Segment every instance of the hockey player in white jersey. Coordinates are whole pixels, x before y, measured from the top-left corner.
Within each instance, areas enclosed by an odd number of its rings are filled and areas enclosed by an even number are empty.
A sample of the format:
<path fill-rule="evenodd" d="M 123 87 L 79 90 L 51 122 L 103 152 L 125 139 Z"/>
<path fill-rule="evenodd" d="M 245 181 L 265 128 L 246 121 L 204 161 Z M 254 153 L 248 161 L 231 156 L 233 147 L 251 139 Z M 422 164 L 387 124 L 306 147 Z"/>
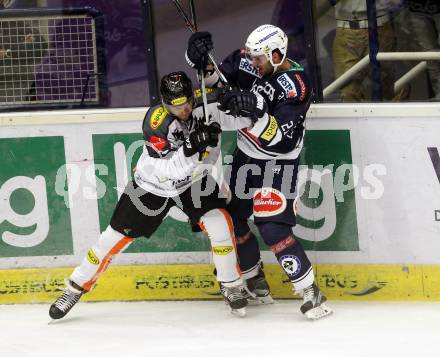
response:
<path fill-rule="evenodd" d="M 239 128 L 237 139 L 237 148 L 234 154 L 230 184 L 233 199 L 227 208 L 233 219 L 240 266 L 247 284 L 250 299 L 255 299 L 271 303 L 269 288 L 262 271 L 259 247 L 255 236 L 250 230 L 247 221 L 252 214 L 255 222 L 264 241 L 274 253 L 279 263 L 292 282 L 294 290 L 303 295 L 303 303 L 300 310 L 309 318 L 316 319 L 331 314 L 331 310 L 325 303 L 326 299 L 315 283 L 312 265 L 300 243 L 293 235 L 292 228 L 296 223 L 294 208 L 296 183 L 298 171 L 299 157 L 303 144 L 305 118 L 312 99 L 312 91 L 306 74 L 300 65 L 286 57 L 287 45 L 287 37 L 281 29 L 272 25 L 261 25 L 250 34 L 243 49 L 234 51 L 218 67 L 233 89 L 227 91 L 220 101 L 220 109 L 235 116 L 248 117 L 252 120 L 252 125 Z M 204 71 L 206 84 L 212 87 L 223 87 L 218 74 L 208 62 L 207 55 L 213 48 L 212 36 L 207 32 L 196 32 L 190 38 L 185 56 L 187 61 L 193 68 Z M 246 181 L 246 190 L 253 190 L 253 198 L 241 198 L 237 183 L 237 175 L 241 167 L 246 164 L 258 167 L 260 173 L 250 172 Z M 259 111 L 263 97 L 266 111 L 263 116 Z"/>
<path fill-rule="evenodd" d="M 79 300 L 82 295 L 92 289 L 101 275 L 107 268 L 115 255 L 127 248 L 138 237 L 149 237 L 154 233 L 173 206 L 180 208 L 189 218 L 189 223 L 200 226 L 207 234 L 211 243 L 213 261 L 217 271 L 217 277 L 224 300 L 232 312 L 244 317 L 247 301 L 242 292 L 242 280 L 237 258 L 232 220 L 226 209 L 226 197 L 210 173 L 215 170 L 214 165 L 221 156 L 220 139 L 221 130 L 219 124 L 213 121 L 205 125 L 199 98 L 195 97 L 191 81 L 184 72 L 174 72 L 162 77 L 160 88 L 162 104 L 150 108 L 146 114 L 143 124 L 145 147 L 135 169 L 134 180 L 128 183 L 116 206 L 109 225 L 89 251 L 81 263 L 66 281 L 66 287 L 63 294 L 51 305 L 49 312 L 50 318 L 57 319 L 63 318 Z M 223 118 L 226 124 L 228 115 L 217 111 L 216 118 Z M 236 130 L 237 120 L 230 120 L 231 128 Z M 210 103 L 212 110 L 216 109 L 217 103 Z M 243 117 L 244 122 L 249 120 Z"/>

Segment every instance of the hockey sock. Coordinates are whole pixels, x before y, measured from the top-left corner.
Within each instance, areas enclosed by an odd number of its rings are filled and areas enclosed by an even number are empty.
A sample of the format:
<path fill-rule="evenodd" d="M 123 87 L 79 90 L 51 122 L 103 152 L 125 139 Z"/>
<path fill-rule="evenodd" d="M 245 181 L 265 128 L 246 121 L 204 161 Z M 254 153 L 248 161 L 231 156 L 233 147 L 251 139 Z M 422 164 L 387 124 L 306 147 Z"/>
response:
<path fill-rule="evenodd" d="M 268 222 L 270 223 L 262 223 L 258 225 L 260 232 L 262 235 L 265 242 L 270 246 L 272 251 L 275 255 L 281 267 L 286 273 L 293 284 L 295 291 L 300 291 L 311 285 L 314 281 L 313 268 L 301 244 L 293 236 L 290 226 L 278 223 Z"/>
<path fill-rule="evenodd" d="M 237 249 L 239 262 L 244 278 L 248 279 L 258 275 L 259 269 L 261 263 L 260 250 L 256 236 L 252 232 L 248 231 L 247 233 L 241 236 L 236 237 Z"/>

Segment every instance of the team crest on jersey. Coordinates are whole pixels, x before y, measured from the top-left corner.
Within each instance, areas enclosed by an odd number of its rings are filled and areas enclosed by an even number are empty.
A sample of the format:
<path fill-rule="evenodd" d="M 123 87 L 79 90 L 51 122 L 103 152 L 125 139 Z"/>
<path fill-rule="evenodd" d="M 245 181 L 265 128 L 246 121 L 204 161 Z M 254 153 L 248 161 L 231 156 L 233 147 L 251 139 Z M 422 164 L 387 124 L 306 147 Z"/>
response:
<path fill-rule="evenodd" d="M 277 81 L 281 86 L 283 88 L 287 98 L 293 98 L 297 96 L 297 91 L 296 87 L 294 83 L 289 77 L 286 72 L 284 74 L 278 77 Z"/>
<path fill-rule="evenodd" d="M 239 69 L 248 73 L 258 78 L 262 78 L 261 77 L 258 73 L 258 70 L 245 58 L 241 58 L 239 66 Z"/>
<path fill-rule="evenodd" d="M 167 115 L 168 113 L 164 107 L 161 106 L 155 110 L 152 115 L 150 119 L 150 124 L 151 128 L 156 129 L 160 126 Z"/>
<path fill-rule="evenodd" d="M 284 211 L 287 205 L 286 197 L 279 191 L 273 188 L 263 188 L 256 191 L 253 197 L 253 212 L 255 217 L 267 217 L 274 216 Z"/>

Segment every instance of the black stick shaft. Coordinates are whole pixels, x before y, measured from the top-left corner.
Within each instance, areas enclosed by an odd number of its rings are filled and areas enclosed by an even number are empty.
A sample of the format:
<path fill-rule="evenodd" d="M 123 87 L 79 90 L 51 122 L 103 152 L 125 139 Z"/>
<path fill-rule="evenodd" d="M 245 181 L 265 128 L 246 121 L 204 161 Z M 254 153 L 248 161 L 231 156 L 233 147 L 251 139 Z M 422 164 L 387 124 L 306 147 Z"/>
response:
<path fill-rule="evenodd" d="M 196 27 L 194 25 L 189 18 L 182 7 L 178 0 L 172 0 L 178 11 L 184 20 L 189 30 L 193 33 L 197 31 Z M 225 87 L 228 83 L 226 78 L 223 74 L 219 69 L 211 53 L 210 54 L 209 52 L 208 57 L 211 63 L 214 67 L 215 72 L 219 75 L 220 80 Z"/>

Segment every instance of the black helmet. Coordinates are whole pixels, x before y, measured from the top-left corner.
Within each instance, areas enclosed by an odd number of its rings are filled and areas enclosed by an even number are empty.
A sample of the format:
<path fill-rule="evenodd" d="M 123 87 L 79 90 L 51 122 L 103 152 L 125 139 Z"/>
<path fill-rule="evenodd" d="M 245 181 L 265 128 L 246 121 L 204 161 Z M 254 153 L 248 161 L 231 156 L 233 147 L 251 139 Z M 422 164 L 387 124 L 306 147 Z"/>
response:
<path fill-rule="evenodd" d="M 162 77 L 160 85 L 160 92 L 162 100 L 164 104 L 173 105 L 180 105 L 189 102 L 193 97 L 193 86 L 191 81 L 186 74 L 182 71 L 176 71 L 168 74 Z"/>

